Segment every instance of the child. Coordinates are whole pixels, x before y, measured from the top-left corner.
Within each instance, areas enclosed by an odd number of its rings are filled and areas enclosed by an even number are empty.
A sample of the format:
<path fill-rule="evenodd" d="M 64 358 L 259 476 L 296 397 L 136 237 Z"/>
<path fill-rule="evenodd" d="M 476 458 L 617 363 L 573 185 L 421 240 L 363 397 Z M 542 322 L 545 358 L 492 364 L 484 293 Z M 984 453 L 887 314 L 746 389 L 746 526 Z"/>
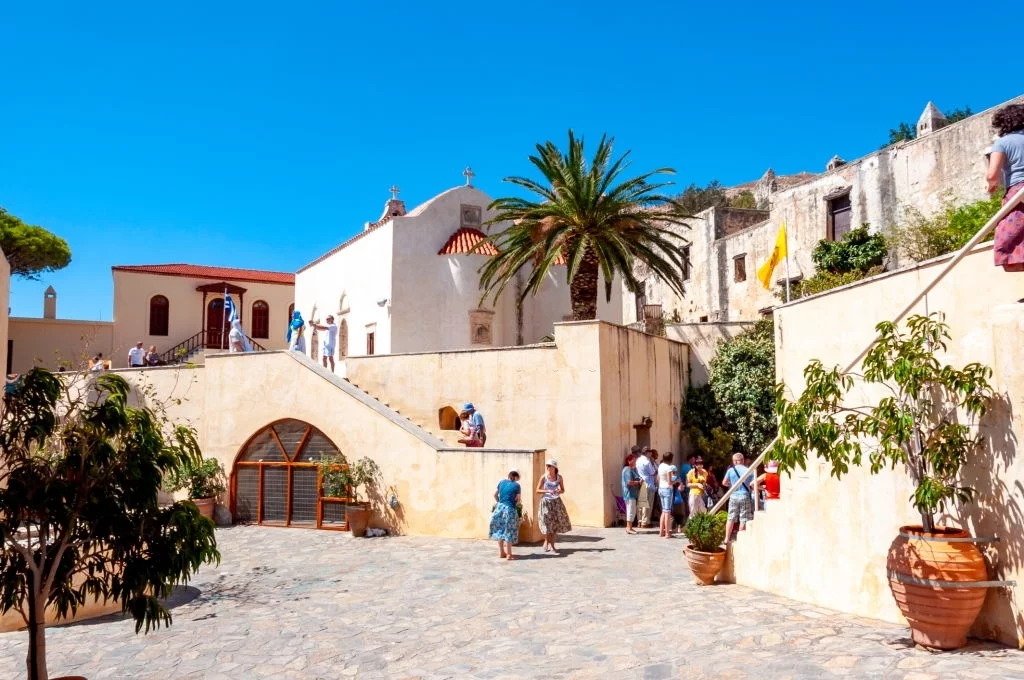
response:
<path fill-rule="evenodd" d="M 986 176 L 989 192 L 994 193 L 1001 185 L 1006 187 L 1003 202 L 1004 206 L 1010 198 L 1024 190 L 1024 104 L 1010 104 L 993 114 L 993 126 L 1000 136 L 993 145 L 989 159 L 989 168 Z M 994 254 L 995 265 L 1003 267 L 1006 272 L 1024 272 L 1024 204 L 1018 204 L 995 228 Z"/>

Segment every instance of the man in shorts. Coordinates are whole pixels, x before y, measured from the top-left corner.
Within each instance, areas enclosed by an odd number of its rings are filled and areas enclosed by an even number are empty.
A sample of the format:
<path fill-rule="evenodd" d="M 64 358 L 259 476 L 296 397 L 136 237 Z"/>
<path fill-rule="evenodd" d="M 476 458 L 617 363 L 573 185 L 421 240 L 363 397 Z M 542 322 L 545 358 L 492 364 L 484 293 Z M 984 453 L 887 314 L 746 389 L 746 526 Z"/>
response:
<path fill-rule="evenodd" d="M 312 321 L 309 323 L 319 331 L 327 330 L 327 336 L 323 342 L 321 354 L 323 365 L 327 369 L 329 361 L 331 371 L 334 372 L 335 368 L 334 354 L 336 347 L 336 342 L 338 334 L 338 328 L 333 315 L 328 315 L 326 318 L 327 325 L 322 325 Z"/>
<path fill-rule="evenodd" d="M 735 525 L 739 522 L 739 531 L 743 531 L 747 522 L 751 520 L 752 486 L 752 478 L 743 479 L 741 484 L 740 480 L 749 469 L 744 464 L 744 457 L 742 453 L 735 453 L 732 458 L 733 463 L 725 474 L 722 482 L 724 486 L 731 487 L 738 484 L 730 496 L 728 507 L 728 518 L 726 528 L 726 541 L 731 542 Z"/>

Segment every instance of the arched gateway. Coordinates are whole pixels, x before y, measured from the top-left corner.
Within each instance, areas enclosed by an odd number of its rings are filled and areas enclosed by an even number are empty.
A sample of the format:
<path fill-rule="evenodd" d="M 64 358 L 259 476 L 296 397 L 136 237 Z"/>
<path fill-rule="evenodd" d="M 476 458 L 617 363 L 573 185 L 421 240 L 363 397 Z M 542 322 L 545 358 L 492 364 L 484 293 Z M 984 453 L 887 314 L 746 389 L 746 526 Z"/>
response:
<path fill-rule="evenodd" d="M 284 419 L 270 424 L 257 432 L 242 447 L 234 463 L 231 479 L 231 508 L 235 521 L 270 525 L 347 529 L 344 506 L 336 502 L 323 502 L 319 463 L 324 459 L 341 456 L 341 452 L 320 430 L 305 422 L 293 419 Z"/>

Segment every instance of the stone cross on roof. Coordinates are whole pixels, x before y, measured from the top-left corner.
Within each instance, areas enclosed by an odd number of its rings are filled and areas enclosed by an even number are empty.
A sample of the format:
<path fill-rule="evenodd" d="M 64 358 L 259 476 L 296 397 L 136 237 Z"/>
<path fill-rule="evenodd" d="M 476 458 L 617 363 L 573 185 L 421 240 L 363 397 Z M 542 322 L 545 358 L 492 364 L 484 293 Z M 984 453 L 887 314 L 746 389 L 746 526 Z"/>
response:
<path fill-rule="evenodd" d="M 400 190 L 397 186 L 393 184 L 391 188 L 388 190 L 391 192 L 392 196 L 393 199 L 397 199 L 400 192 Z"/>
<path fill-rule="evenodd" d="M 475 175 L 471 167 L 467 166 L 462 174 L 466 177 L 466 186 L 472 186 L 472 180 Z"/>

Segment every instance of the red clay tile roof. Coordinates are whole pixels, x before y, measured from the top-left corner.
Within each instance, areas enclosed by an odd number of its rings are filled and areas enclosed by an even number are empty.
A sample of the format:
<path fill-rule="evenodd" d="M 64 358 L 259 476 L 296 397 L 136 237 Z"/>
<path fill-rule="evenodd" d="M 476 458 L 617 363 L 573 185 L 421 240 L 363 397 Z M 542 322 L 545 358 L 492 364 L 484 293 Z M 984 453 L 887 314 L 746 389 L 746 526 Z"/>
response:
<path fill-rule="evenodd" d="M 450 236 L 443 248 L 439 251 L 437 255 L 470 254 L 478 254 L 488 256 L 498 256 L 498 251 L 494 244 L 489 242 L 474 250 L 472 249 L 488 237 L 482 231 L 471 228 L 461 228 Z"/>
<path fill-rule="evenodd" d="M 294 273 L 259 270 L 174 263 L 175 264 L 143 265 L 129 265 L 113 266 L 112 270 L 173 276 L 216 279 L 226 281 L 241 281 L 262 283 L 294 285 L 295 279 Z"/>

